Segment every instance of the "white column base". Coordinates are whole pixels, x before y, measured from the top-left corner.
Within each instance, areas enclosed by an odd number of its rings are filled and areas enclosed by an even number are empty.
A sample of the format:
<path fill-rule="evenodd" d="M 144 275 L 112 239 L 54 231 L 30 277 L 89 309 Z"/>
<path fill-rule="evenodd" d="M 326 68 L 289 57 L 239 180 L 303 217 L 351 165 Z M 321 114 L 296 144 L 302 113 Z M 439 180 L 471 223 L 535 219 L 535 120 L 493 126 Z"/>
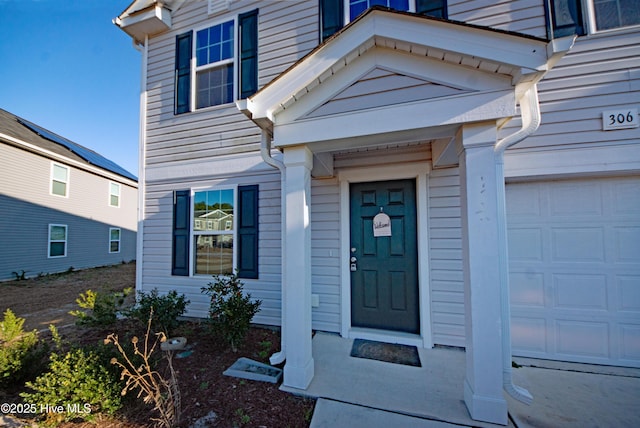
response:
<path fill-rule="evenodd" d="M 305 366 L 296 366 L 289 362 L 285 364 L 283 372 L 283 385 L 288 387 L 306 390 L 314 376 L 314 360 L 310 359 Z"/>
<path fill-rule="evenodd" d="M 504 425 L 508 425 L 508 408 L 506 400 L 488 396 L 482 396 L 474 393 L 468 381 L 465 378 L 464 387 L 464 398 L 465 404 L 471 416 L 474 420 Z"/>

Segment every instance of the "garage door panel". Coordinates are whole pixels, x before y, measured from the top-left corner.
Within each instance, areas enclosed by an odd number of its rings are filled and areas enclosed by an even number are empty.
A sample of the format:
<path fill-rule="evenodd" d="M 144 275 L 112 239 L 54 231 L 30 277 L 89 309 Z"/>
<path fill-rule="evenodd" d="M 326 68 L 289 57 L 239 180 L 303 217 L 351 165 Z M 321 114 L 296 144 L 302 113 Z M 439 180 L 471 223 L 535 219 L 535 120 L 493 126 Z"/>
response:
<path fill-rule="evenodd" d="M 512 347 L 528 351 L 530 353 L 536 353 L 539 355 L 545 354 L 547 351 L 546 339 L 547 341 L 547 328 L 545 318 L 525 317 L 512 317 L 511 329 L 512 337 Z"/>
<path fill-rule="evenodd" d="M 541 187 L 534 183 L 530 183 L 530 185 L 525 188 L 519 187 L 507 187 L 508 196 L 510 205 L 509 208 L 514 215 L 514 221 L 518 222 L 518 221 L 522 222 L 528 219 L 536 219 L 542 215 L 541 202 Z"/>
<path fill-rule="evenodd" d="M 550 198 L 550 215 L 553 217 L 586 217 L 601 216 L 603 212 L 602 195 L 602 191 L 599 183 L 585 182 L 569 182 L 565 183 L 556 183 L 556 185 L 549 188 Z"/>
<path fill-rule="evenodd" d="M 590 363 L 640 367 L 640 177 L 619 177 L 509 184 L 507 188 L 507 210 L 513 353 L 517 355 Z"/>
<path fill-rule="evenodd" d="M 631 324 L 622 324 L 619 326 L 620 346 L 619 345 L 620 353 L 620 358 L 632 362 L 640 359 L 640 326 Z"/>
<path fill-rule="evenodd" d="M 522 272 L 512 272 L 510 274 L 511 287 L 510 288 L 510 300 L 512 305 L 520 305 L 534 307 L 544 308 L 545 303 L 544 292 L 544 275 L 540 273 Z"/>
<path fill-rule="evenodd" d="M 640 275 L 617 275 L 615 278 L 619 299 L 618 309 L 622 312 L 626 312 L 635 313 L 632 315 L 640 316 Z"/>
<path fill-rule="evenodd" d="M 555 322 L 556 342 L 556 347 L 558 354 L 564 354 L 571 357 L 582 356 L 588 358 L 609 358 L 609 325 L 605 322 L 594 322 L 567 320 L 558 320 Z"/>
<path fill-rule="evenodd" d="M 605 275 L 563 274 L 553 275 L 554 293 L 554 305 L 560 309 L 586 309 L 607 311 L 607 279 Z"/>
<path fill-rule="evenodd" d="M 604 241 L 604 227 L 595 227 L 565 228 L 555 227 L 551 229 L 552 237 L 552 253 L 553 261 L 560 262 L 605 262 Z"/>
<path fill-rule="evenodd" d="M 636 219 L 640 212 L 640 185 L 637 179 L 636 180 L 632 180 L 617 182 L 612 184 L 612 206 L 613 214 L 619 216 L 634 216 Z"/>
<path fill-rule="evenodd" d="M 615 248 L 614 252 L 615 256 L 615 261 L 621 263 L 627 263 L 640 264 L 640 227 L 622 226 L 613 228 L 614 242 Z"/>
<path fill-rule="evenodd" d="M 508 242 L 510 258 L 513 261 L 543 261 L 543 256 L 542 252 L 543 244 L 543 231 L 539 228 L 520 228 L 514 227 L 509 232 L 509 240 Z"/>

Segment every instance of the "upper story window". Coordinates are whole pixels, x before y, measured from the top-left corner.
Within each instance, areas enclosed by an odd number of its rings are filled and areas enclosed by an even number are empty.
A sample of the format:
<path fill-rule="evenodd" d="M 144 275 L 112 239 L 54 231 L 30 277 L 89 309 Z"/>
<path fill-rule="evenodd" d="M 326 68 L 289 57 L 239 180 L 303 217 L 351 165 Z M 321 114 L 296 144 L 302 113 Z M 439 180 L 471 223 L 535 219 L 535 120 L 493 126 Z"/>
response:
<path fill-rule="evenodd" d="M 640 9 L 636 0 L 549 0 L 548 8 L 552 35 L 556 38 L 575 34 L 580 35 L 592 34 L 602 31 L 640 25 Z"/>
<path fill-rule="evenodd" d="M 235 22 L 231 20 L 196 32 L 195 56 L 196 60 L 196 108 L 201 108 L 233 102 L 234 98 L 234 32 Z"/>
<path fill-rule="evenodd" d="M 67 196 L 69 180 L 69 169 L 65 166 L 53 163 L 51 170 L 51 194 L 65 197 Z"/>
<path fill-rule="evenodd" d="M 111 182 L 109 185 L 110 192 L 109 193 L 109 205 L 113 207 L 119 207 L 120 205 L 120 196 L 121 188 L 120 184 Z"/>
<path fill-rule="evenodd" d="M 447 18 L 447 4 L 446 0 L 320 0 L 321 42 L 342 28 L 343 26 L 352 21 L 372 6 L 382 6 L 401 11 L 405 11 L 442 18 Z"/>
<path fill-rule="evenodd" d="M 175 84 L 175 115 L 203 108 L 231 103 L 238 98 L 246 98 L 257 91 L 257 34 L 258 10 L 254 10 L 195 31 L 195 44 L 193 30 L 176 37 Z"/>

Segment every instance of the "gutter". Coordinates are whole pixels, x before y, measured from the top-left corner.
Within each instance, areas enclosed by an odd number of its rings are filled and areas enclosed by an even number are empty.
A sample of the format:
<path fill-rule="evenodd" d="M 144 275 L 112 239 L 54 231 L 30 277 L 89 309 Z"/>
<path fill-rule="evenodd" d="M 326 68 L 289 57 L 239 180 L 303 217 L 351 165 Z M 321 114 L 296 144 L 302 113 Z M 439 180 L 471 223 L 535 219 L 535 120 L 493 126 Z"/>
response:
<path fill-rule="evenodd" d="M 512 362 L 510 324 L 510 299 L 508 265 L 505 182 L 504 173 L 504 154 L 507 149 L 519 143 L 532 134 L 538 129 L 541 122 L 541 117 L 538 98 L 537 85 L 535 84 L 525 91 L 519 102 L 521 110 L 522 124 L 521 129 L 497 142 L 494 147 L 498 206 L 497 214 L 499 249 L 498 260 L 500 276 L 502 333 L 503 375 L 503 389 L 515 399 L 528 405 L 532 404 L 533 398 L 528 390 L 513 384 L 512 375 Z"/>
<path fill-rule="evenodd" d="M 280 171 L 281 179 L 281 233 L 283 238 L 286 228 L 285 216 L 286 208 L 286 198 L 284 193 L 285 185 L 285 166 L 282 162 L 272 157 L 271 152 L 271 136 L 268 130 L 261 129 L 261 143 L 260 152 L 264 162 Z M 281 346 L 280 351 L 275 353 L 269 358 L 270 364 L 275 365 L 280 364 L 285 361 L 286 357 L 285 335 L 286 325 L 285 318 L 286 312 L 283 307 L 286 301 L 285 297 L 286 293 L 285 269 L 282 267 L 281 276 L 281 339 Z M 281 267 L 286 263 L 285 252 L 285 239 L 281 239 Z"/>

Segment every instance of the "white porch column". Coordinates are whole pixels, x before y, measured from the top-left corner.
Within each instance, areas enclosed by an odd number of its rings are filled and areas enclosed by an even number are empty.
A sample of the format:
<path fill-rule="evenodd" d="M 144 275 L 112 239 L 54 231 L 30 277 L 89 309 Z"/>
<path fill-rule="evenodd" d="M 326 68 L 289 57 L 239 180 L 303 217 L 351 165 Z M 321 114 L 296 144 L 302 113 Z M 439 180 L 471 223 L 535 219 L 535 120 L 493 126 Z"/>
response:
<path fill-rule="evenodd" d="M 312 152 L 305 146 L 297 146 L 284 149 L 284 162 L 286 169 L 285 185 L 286 205 L 285 219 L 286 229 L 283 235 L 285 241 L 285 285 L 286 289 L 284 307 L 287 326 L 285 330 L 286 357 L 283 384 L 292 388 L 306 389 L 314 375 L 314 362 L 312 356 L 311 299 L 311 242 L 310 219 L 311 171 L 313 164 Z"/>
<path fill-rule="evenodd" d="M 498 233 L 497 214 L 496 173 L 494 147 L 496 140 L 496 125 L 493 121 L 479 124 L 463 125 L 458 137 L 463 147 L 459 156 L 460 166 L 464 281 L 466 354 L 466 376 L 464 384 L 464 399 L 472 419 L 506 425 L 508 421 L 507 404 L 503 394 L 500 276 L 498 258 L 500 241 Z"/>

